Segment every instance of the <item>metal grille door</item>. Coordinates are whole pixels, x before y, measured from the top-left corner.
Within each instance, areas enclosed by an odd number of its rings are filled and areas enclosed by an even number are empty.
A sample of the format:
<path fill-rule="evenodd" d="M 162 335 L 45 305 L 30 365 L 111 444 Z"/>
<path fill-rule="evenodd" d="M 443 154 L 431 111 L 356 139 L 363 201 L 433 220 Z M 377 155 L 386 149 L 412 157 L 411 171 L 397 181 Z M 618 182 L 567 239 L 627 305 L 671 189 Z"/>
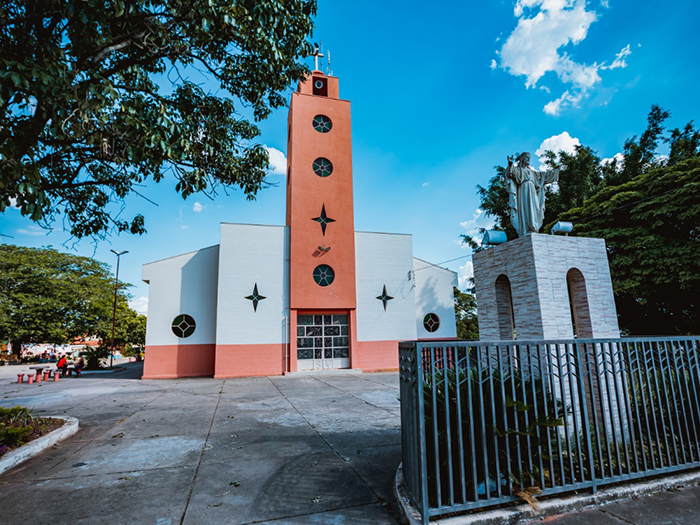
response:
<path fill-rule="evenodd" d="M 316 370 L 340 368 L 349 368 L 349 323 L 347 314 L 328 314 L 324 315 L 297 315 L 297 370 Z"/>

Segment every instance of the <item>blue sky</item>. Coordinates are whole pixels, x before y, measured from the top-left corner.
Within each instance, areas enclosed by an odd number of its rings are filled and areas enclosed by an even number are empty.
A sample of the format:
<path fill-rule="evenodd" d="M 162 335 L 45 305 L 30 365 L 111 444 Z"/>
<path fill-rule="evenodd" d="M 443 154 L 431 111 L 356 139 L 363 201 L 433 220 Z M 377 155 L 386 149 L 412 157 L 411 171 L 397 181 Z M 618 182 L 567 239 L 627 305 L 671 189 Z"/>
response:
<path fill-rule="evenodd" d="M 445 265 L 466 277 L 470 274 L 469 250 L 459 243 L 459 235 L 490 223 L 478 209 L 477 184 L 486 185 L 494 170 L 512 152 L 570 149 L 577 143 L 592 147 L 604 159 L 620 153 L 626 139 L 645 130 L 647 113 L 654 102 L 670 111 L 669 127 L 680 127 L 700 115 L 697 24 L 699 10 L 690 0 L 663 5 L 648 1 L 529 0 L 493 2 L 440 2 L 428 10 L 424 1 L 344 2 L 320 0 L 314 37 L 331 56 L 330 70 L 340 79 L 341 97 L 352 101 L 355 230 L 413 233 L 414 256 L 437 263 L 460 258 Z M 136 197 L 127 200 L 124 217 L 144 213 L 148 233 L 140 237 L 123 234 L 94 246 L 88 238 L 76 244 L 59 227 L 47 234 L 12 209 L 0 216 L 0 232 L 13 238 L 0 237 L 0 242 L 31 246 L 51 246 L 115 264 L 115 256 L 108 250 L 129 251 L 122 259 L 119 278 L 132 283 L 133 306 L 145 313 L 149 288 L 141 280 L 141 264 L 219 243 L 219 222 L 284 224 L 285 197 L 286 109 L 280 109 L 261 125 L 261 142 L 271 149 L 274 171 L 268 179 L 277 185 L 260 192 L 256 201 L 247 202 L 240 191 L 221 192 L 213 201 L 201 194 L 184 201 L 175 192 L 172 179 L 148 187 L 142 192 L 158 206 Z"/>

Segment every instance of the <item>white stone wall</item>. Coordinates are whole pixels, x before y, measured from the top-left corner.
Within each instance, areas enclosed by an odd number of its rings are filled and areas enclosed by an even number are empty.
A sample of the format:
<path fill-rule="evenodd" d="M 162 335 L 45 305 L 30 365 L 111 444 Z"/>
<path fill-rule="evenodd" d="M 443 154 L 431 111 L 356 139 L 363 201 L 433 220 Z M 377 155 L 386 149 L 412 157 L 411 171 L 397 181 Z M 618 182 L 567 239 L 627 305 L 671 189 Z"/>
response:
<path fill-rule="evenodd" d="M 411 340 L 416 339 L 415 309 L 416 305 L 413 279 L 409 280 L 409 274 L 413 269 L 412 240 L 411 235 L 361 232 L 355 232 L 356 265 L 357 321 L 358 341 L 378 341 Z M 384 284 L 388 295 L 394 298 L 387 302 L 386 312 L 382 302 L 375 297 L 382 295 Z"/>
<path fill-rule="evenodd" d="M 146 338 L 146 345 L 213 344 L 216 340 L 216 313 L 219 246 L 215 246 L 142 265 L 142 279 L 149 283 L 149 307 Z M 171 331 L 171 323 L 178 314 L 188 314 L 194 318 L 196 325 L 195 331 L 189 338 L 179 338 Z"/>
<path fill-rule="evenodd" d="M 289 314 L 289 229 L 285 226 L 270 226 L 222 223 L 219 263 L 219 273 L 218 314 L 216 340 L 217 344 L 271 344 L 287 342 L 285 320 Z M 255 312 L 252 301 L 244 297 L 252 295 L 256 282 L 259 295 L 266 297 L 260 301 Z"/>
<path fill-rule="evenodd" d="M 604 239 L 532 234 L 474 254 L 473 260 L 480 333 L 481 340 L 498 340 L 499 336 L 495 291 L 495 282 L 499 275 L 504 274 L 510 279 L 515 327 L 518 339 L 569 339 L 573 337 L 573 330 L 566 276 L 570 269 L 577 268 L 584 276 L 593 338 L 619 338 L 619 330 L 611 280 Z"/>
<path fill-rule="evenodd" d="M 417 337 L 421 339 L 433 339 L 456 338 L 456 324 L 453 288 L 457 283 L 457 273 L 414 257 L 415 295 L 416 300 L 415 317 Z M 431 333 L 426 330 L 423 322 L 424 318 L 427 313 L 434 313 L 439 317 L 440 323 L 438 330 Z"/>

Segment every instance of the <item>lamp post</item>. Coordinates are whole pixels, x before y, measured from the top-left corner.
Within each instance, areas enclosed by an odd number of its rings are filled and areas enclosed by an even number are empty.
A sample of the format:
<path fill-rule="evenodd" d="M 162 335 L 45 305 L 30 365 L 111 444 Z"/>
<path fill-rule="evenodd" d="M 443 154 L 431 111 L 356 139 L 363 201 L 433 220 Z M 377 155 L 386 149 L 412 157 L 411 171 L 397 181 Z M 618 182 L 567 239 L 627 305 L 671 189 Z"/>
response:
<path fill-rule="evenodd" d="M 113 365 L 114 343 L 115 324 L 116 314 L 117 295 L 118 291 L 118 280 L 119 270 L 120 256 L 128 253 L 128 251 L 118 252 L 112 249 L 111 250 L 112 252 L 117 255 L 117 262 L 115 282 L 114 300 L 113 307 L 112 330 L 111 339 L 110 362 L 110 369 Z"/>

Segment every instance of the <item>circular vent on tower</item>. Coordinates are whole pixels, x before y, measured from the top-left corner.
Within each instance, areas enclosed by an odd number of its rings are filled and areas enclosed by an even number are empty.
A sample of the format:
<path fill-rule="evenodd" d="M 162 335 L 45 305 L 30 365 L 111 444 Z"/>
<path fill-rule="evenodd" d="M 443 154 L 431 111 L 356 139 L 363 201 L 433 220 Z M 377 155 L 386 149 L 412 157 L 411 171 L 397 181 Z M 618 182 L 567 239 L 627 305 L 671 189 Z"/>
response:
<path fill-rule="evenodd" d="M 314 280 L 318 285 L 323 287 L 328 286 L 334 281 L 335 276 L 334 271 L 330 266 L 326 265 L 320 265 L 315 268 L 313 272 L 313 276 Z"/>
<path fill-rule="evenodd" d="M 324 115 L 316 115 L 313 120 L 313 126 L 315 130 L 321 133 L 328 133 L 332 128 L 332 124 L 331 119 Z"/>
<path fill-rule="evenodd" d="M 312 166 L 314 173 L 320 177 L 327 177 L 331 175 L 333 171 L 333 167 L 331 162 L 327 158 L 319 157 L 313 162 Z"/>

